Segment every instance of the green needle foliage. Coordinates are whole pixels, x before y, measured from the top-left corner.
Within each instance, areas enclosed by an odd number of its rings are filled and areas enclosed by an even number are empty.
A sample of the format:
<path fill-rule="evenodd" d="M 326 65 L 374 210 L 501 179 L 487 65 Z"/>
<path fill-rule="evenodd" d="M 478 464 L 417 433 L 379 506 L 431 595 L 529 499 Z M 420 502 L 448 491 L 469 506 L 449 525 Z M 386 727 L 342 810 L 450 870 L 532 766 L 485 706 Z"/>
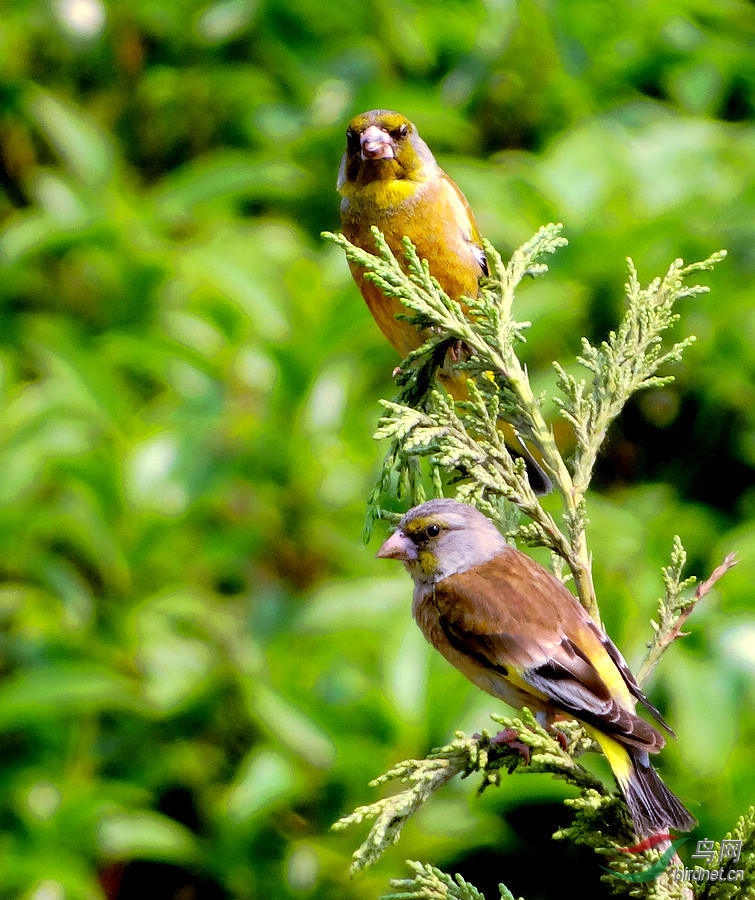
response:
<path fill-rule="evenodd" d="M 595 461 L 608 429 L 633 393 L 641 389 L 664 386 L 674 380 L 672 375 L 660 377 L 655 374 L 666 363 L 678 361 L 686 348 L 696 340 L 692 335 L 666 349 L 663 343 L 663 335 L 679 318 L 674 306 L 679 300 L 705 292 L 707 288 L 698 285 L 686 286 L 685 279 L 696 272 L 710 268 L 726 256 L 723 250 L 703 262 L 685 266 L 679 258 L 673 262 L 663 278 L 655 278 L 645 290 L 640 285 L 633 262 L 628 258 L 629 280 L 626 286 L 627 300 L 626 314 L 618 329 L 597 347 L 582 338 L 582 353 L 578 358 L 578 363 L 592 374 L 589 382 L 569 376 L 557 362 L 558 386 L 564 396 L 554 398 L 563 415 L 574 429 L 577 440 L 572 479 L 574 485 L 581 498 L 589 486 Z"/>
<path fill-rule="evenodd" d="M 705 881 L 699 896 L 708 900 L 729 900 L 733 898 L 753 896 L 755 881 L 755 806 L 750 806 L 748 810 L 740 817 L 731 832 L 727 833 L 721 842 L 714 842 L 714 860 L 720 861 L 721 845 L 726 841 L 742 841 L 738 860 L 721 863 L 731 869 L 742 869 L 744 878 L 740 881 L 729 882 L 724 880 Z"/>
<path fill-rule="evenodd" d="M 648 644 L 648 652 L 638 673 L 638 679 L 641 684 L 645 682 L 656 666 L 665 650 L 673 640 L 685 634 L 680 629 L 699 600 L 704 596 L 721 576 L 737 562 L 734 554 L 728 554 L 721 564 L 706 581 L 699 584 L 693 595 L 688 591 L 697 581 L 694 575 L 683 579 L 683 572 L 688 558 L 679 536 L 674 536 L 670 565 L 661 569 L 666 594 L 658 602 L 658 619 L 649 621 L 653 632 L 653 639 Z"/>
<path fill-rule="evenodd" d="M 491 277 L 475 300 L 467 301 L 468 312 L 446 294 L 407 240 L 405 268 L 399 263 L 377 229 L 373 229 L 378 256 L 351 245 L 342 235 L 324 235 L 344 249 L 349 260 L 367 268 L 368 276 L 386 295 L 399 298 L 413 314 L 410 319 L 418 326 L 432 328 L 426 343 L 403 362 L 404 388 L 397 402 L 382 401 L 385 411 L 375 438 L 392 440 L 381 476 L 367 506 L 370 521 L 383 515 L 381 501 L 395 484 L 398 496 L 413 505 L 427 499 L 418 459 L 428 460 L 434 493 L 441 494 L 444 480 L 454 482 L 456 496 L 499 518 L 500 501 L 507 500 L 529 520 L 511 536 L 548 548 L 564 559 L 572 574 L 580 601 L 596 621 L 600 621 L 586 539 L 585 497 L 597 454 L 610 424 L 637 390 L 669 383 L 673 375 L 657 376 L 660 366 L 679 359 L 692 338 L 665 346 L 665 333 L 679 319 L 674 307 L 679 300 L 708 291 L 705 286 L 686 284 L 689 277 L 712 267 L 726 256 L 723 250 L 691 266 L 675 259 L 664 276 L 641 289 L 631 260 L 624 317 L 618 329 L 596 348 L 584 337 L 577 363 L 590 372 L 591 380 L 573 378 L 556 362 L 558 396 L 553 399 L 574 431 L 576 446 L 571 467 L 563 460 L 542 410 L 544 398 L 535 396 L 526 369 L 515 353 L 530 323 L 517 321 L 513 315 L 515 290 L 526 276 L 540 276 L 548 270 L 542 259 L 566 244 L 558 224 L 545 225 L 504 264 L 496 250 L 486 242 Z M 416 385 L 424 381 L 424 368 L 448 339 L 464 342 L 469 357 L 460 366 L 469 374 L 469 402 L 456 403 L 436 389 L 414 400 Z M 513 460 L 497 428 L 498 418 L 508 420 L 525 443 L 536 448 L 562 502 L 561 524 L 545 511 L 528 482 L 523 463 Z"/>
<path fill-rule="evenodd" d="M 550 549 L 559 576 L 562 562 L 567 565 L 580 601 L 596 621 L 600 621 L 586 537 L 587 513 L 585 499 L 600 448 L 611 424 L 636 391 L 668 384 L 674 377 L 661 369 L 680 358 L 694 337 L 670 343 L 667 332 L 678 321 L 677 302 L 708 290 L 688 280 L 725 258 L 723 250 L 691 266 L 675 259 L 665 274 L 642 288 L 630 259 L 625 313 L 617 329 L 596 347 L 585 338 L 575 364 L 589 374 L 579 379 L 556 362 L 556 408 L 573 429 L 575 450 L 570 460 L 563 459 L 543 411 L 544 398 L 534 394 L 526 368 L 516 355 L 529 323 L 514 318 L 515 291 L 526 276 L 541 276 L 548 270 L 544 260 L 565 244 L 560 225 L 545 225 L 505 263 L 491 245 L 485 244 L 491 275 L 476 298 L 459 304 L 447 296 L 408 240 L 404 242 L 405 260 L 399 261 L 375 228 L 376 256 L 350 244 L 342 235 L 323 235 L 343 248 L 349 260 L 367 269 L 367 276 L 388 296 L 400 298 L 412 323 L 424 331 L 426 342 L 403 362 L 398 379 L 399 395 L 394 401 L 381 400 L 384 411 L 375 438 L 390 441 L 382 472 L 368 502 L 368 533 L 375 519 L 396 517 L 382 506 L 386 498 L 396 496 L 410 506 L 449 492 L 498 520 L 511 538 Z M 576 810 L 573 825 L 553 835 L 592 847 L 616 873 L 629 874 L 628 882 L 607 874 L 613 889 L 644 897 L 690 897 L 690 888 L 662 874 L 650 884 L 634 883 L 631 874 L 664 865 L 663 847 L 628 856 L 620 851 L 635 840 L 624 802 L 574 760 L 593 744 L 575 722 L 564 727 L 563 746 L 524 709 L 520 718 L 492 717 L 503 729 L 497 736 L 463 734 L 422 760 L 406 760 L 371 783 L 376 787 L 395 780 L 409 787 L 343 817 L 334 827 L 339 830 L 371 820 L 372 829 L 353 857 L 352 874 L 370 865 L 399 838 L 404 825 L 433 794 L 457 775 L 482 774 L 481 788 L 500 784 L 502 772 L 548 772 L 574 786 L 579 795 L 565 802 Z M 670 564 L 662 572 L 665 589 L 639 682 L 650 674 L 666 648 L 681 634 L 681 625 L 700 599 L 735 561 L 731 555 L 690 595 L 695 579 L 682 577 L 687 555 L 679 538 L 675 536 Z M 414 878 L 393 883 L 403 891 L 391 898 L 481 897 L 472 886 L 418 863 L 410 863 Z M 523 443 L 536 449 L 561 504 L 560 516 L 547 510 L 530 486 L 523 460 L 511 455 L 499 425 L 506 420 Z M 467 378 L 468 398 L 457 402 L 433 381 L 433 373 L 452 345 L 457 366 Z"/>
<path fill-rule="evenodd" d="M 407 860 L 407 866 L 413 874 L 411 878 L 391 880 L 391 886 L 399 892 L 385 895 L 384 900 L 447 900 L 485 900 L 484 896 L 472 885 L 467 882 L 458 874 L 453 878 L 432 866 L 415 861 Z M 510 891 L 502 883 L 499 887 L 500 900 L 516 900 Z"/>
<path fill-rule="evenodd" d="M 373 788 L 397 781 L 410 787 L 389 797 L 359 808 L 334 824 L 334 830 L 342 830 L 369 820 L 374 820 L 370 833 L 354 855 L 350 872 L 354 874 L 374 863 L 381 853 L 398 840 L 405 824 L 434 793 L 458 775 L 465 778 L 478 772 L 482 775 L 478 793 L 493 785 L 500 785 L 502 772 L 550 773 L 585 791 L 590 791 L 603 797 L 607 794 L 601 782 L 574 761 L 574 757 L 589 747 L 592 743 L 574 722 L 559 726 L 568 752 L 554 736 L 540 726 L 529 710 L 523 709 L 519 717 L 490 716 L 501 729 L 494 735 L 484 731 L 471 737 L 459 731 L 451 743 L 435 750 L 424 760 L 404 760 L 370 783 Z M 608 798 L 605 802 L 614 806 L 614 799 Z"/>

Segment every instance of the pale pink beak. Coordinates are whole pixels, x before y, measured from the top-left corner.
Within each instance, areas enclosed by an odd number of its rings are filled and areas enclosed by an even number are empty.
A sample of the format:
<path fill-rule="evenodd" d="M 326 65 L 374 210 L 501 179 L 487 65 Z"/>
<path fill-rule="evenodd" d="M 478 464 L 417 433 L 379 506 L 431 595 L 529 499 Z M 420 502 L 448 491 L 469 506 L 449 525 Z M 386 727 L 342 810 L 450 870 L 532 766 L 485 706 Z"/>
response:
<path fill-rule="evenodd" d="M 370 125 L 362 134 L 360 139 L 361 145 L 361 155 L 363 160 L 372 159 L 391 159 L 395 156 L 393 144 L 389 135 L 384 131 L 375 125 Z"/>
<path fill-rule="evenodd" d="M 386 540 L 376 554 L 377 558 L 396 559 L 405 562 L 416 561 L 418 557 L 415 544 L 405 535 L 403 531 L 398 530 Z"/>

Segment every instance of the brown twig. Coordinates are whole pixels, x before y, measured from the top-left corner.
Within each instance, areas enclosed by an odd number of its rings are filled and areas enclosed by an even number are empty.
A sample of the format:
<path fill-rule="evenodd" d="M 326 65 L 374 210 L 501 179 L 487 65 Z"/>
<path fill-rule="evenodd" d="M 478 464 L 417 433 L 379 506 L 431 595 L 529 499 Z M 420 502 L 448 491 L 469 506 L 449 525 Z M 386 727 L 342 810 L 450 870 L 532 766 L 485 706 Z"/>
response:
<path fill-rule="evenodd" d="M 667 606 L 663 600 L 659 606 L 659 615 L 660 621 L 655 628 L 655 636 L 649 646 L 648 652 L 637 674 L 638 683 L 643 685 L 650 676 L 666 650 L 675 640 L 689 633 L 682 631 L 682 627 L 699 602 L 714 586 L 738 561 L 734 552 L 728 554 L 720 565 L 716 567 L 708 578 L 698 584 L 693 596 L 679 605 Z"/>
<path fill-rule="evenodd" d="M 739 562 L 738 561 L 735 551 L 728 554 L 720 565 L 714 569 L 709 578 L 699 584 L 696 589 L 694 597 L 695 604 L 706 595 L 723 575 Z"/>

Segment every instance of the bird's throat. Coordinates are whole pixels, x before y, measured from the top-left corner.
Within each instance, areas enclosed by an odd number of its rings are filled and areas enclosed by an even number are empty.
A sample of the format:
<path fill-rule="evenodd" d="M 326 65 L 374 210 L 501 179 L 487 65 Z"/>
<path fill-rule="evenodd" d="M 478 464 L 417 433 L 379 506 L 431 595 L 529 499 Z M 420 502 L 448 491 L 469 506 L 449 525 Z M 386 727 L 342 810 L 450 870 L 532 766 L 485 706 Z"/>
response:
<path fill-rule="evenodd" d="M 347 181 L 339 189 L 354 211 L 379 211 L 384 215 L 394 214 L 409 201 L 415 200 L 425 180 L 407 179 L 402 169 L 391 160 L 371 161 L 363 165 L 356 179 L 352 182 Z"/>

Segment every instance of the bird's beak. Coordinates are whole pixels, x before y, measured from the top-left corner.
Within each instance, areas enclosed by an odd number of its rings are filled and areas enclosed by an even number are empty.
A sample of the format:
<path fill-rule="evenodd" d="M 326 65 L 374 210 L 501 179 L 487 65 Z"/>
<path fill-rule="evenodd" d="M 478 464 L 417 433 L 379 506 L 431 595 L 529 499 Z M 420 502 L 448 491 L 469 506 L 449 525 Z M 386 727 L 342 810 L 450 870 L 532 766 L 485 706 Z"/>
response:
<path fill-rule="evenodd" d="M 376 554 L 377 558 L 394 559 L 400 560 L 405 562 L 416 561 L 418 557 L 415 545 L 401 530 L 398 530 L 386 540 Z"/>
<path fill-rule="evenodd" d="M 361 156 L 363 160 L 374 159 L 393 159 L 395 156 L 393 143 L 390 137 L 386 132 L 374 125 L 370 125 L 361 135 Z"/>

